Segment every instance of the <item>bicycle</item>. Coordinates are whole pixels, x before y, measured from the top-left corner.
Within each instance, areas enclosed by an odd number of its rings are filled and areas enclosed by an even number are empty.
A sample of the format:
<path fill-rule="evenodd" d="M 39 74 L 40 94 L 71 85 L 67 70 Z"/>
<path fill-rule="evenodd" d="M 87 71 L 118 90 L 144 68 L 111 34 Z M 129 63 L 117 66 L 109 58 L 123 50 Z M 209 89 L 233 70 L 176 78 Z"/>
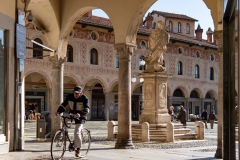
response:
<path fill-rule="evenodd" d="M 51 156 L 52 160 L 61 160 L 63 157 L 66 150 L 67 150 L 70 152 L 75 151 L 74 142 L 74 138 L 72 141 L 71 138 L 68 132 L 68 128 L 70 128 L 74 117 L 73 115 L 67 115 L 69 116 L 63 115 L 61 115 L 61 119 L 63 123 L 62 128 L 56 131 L 56 132 L 52 139 L 51 146 Z M 91 137 L 90 130 L 86 129 L 87 128 L 82 128 L 81 132 L 81 136 L 82 142 L 80 150 L 81 156 L 78 158 L 82 158 L 86 157 L 90 148 L 91 141 Z M 69 125 L 67 121 L 68 120 L 70 120 L 71 121 Z"/>

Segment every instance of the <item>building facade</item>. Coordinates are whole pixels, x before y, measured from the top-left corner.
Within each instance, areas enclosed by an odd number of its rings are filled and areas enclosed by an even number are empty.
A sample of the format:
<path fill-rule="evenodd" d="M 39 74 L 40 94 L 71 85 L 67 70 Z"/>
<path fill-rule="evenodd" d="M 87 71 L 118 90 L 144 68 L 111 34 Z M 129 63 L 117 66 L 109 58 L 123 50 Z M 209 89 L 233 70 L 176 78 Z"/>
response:
<path fill-rule="evenodd" d="M 149 53 L 148 46 L 148 38 L 151 32 L 155 27 L 157 22 L 161 20 L 165 25 L 169 25 L 170 42 L 167 46 L 168 50 L 164 55 L 165 65 L 169 74 L 168 85 L 168 106 L 173 105 L 177 113 L 177 106 L 184 105 L 188 112 L 188 115 L 193 114 L 199 116 L 204 109 L 217 111 L 218 83 L 218 61 L 217 46 L 212 40 L 213 32 L 208 33 L 209 41 L 201 39 L 203 30 L 200 27 L 195 31 L 197 36 L 194 37 L 195 19 L 183 15 L 154 11 L 148 15 L 139 28 L 137 39 L 137 48 L 132 56 L 132 77 L 136 77 L 136 82 L 132 82 L 132 120 L 138 120 L 142 108 L 143 100 L 142 86 L 144 84 L 137 75 L 144 71 L 145 66 L 140 64 Z M 71 92 L 74 86 L 79 85 L 84 86 L 84 92 L 89 98 L 91 109 L 89 119 L 94 120 L 117 120 L 118 104 L 118 55 L 114 45 L 114 33 L 113 28 L 109 19 L 94 16 L 89 12 L 82 17 L 74 27 L 70 35 L 67 51 L 67 60 L 64 64 L 64 95 Z M 27 58 L 25 62 L 25 109 L 29 110 L 32 105 L 38 105 L 38 112 L 50 110 L 51 90 L 51 63 L 48 56 L 51 54 L 47 51 L 41 50 L 41 48 L 28 40 Z M 48 47 L 48 42 L 40 31 L 38 31 L 32 23 L 27 26 L 27 37 Z"/>

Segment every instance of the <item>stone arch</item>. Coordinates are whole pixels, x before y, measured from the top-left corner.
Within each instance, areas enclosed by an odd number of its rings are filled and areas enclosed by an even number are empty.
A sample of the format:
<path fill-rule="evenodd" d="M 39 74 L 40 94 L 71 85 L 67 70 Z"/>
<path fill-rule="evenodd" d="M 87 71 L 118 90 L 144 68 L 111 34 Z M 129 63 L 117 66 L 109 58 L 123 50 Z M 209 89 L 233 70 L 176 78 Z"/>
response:
<path fill-rule="evenodd" d="M 184 98 L 188 98 L 188 93 L 186 88 L 182 86 L 178 86 L 180 87 L 176 87 L 173 92 L 172 95 L 173 97 L 173 95 L 175 91 L 175 90 L 180 89 L 183 93 L 184 94 Z"/>
<path fill-rule="evenodd" d="M 189 98 L 192 91 L 196 91 L 198 93 L 199 97 L 200 98 L 204 98 L 203 95 L 202 91 L 198 88 L 194 88 L 194 90 L 193 88 L 189 95 Z"/>
<path fill-rule="evenodd" d="M 28 71 L 24 73 L 24 78 L 25 78 L 29 75 L 33 73 L 36 73 L 42 75 L 44 80 L 45 80 L 47 88 L 51 88 L 52 87 L 51 84 L 51 80 L 48 74 L 42 70 L 37 70 L 33 69 L 35 70 L 28 70 Z"/>
<path fill-rule="evenodd" d="M 64 77 L 67 76 L 65 77 L 70 77 L 75 81 L 77 85 L 82 85 L 82 83 L 80 81 L 78 76 L 72 73 L 64 73 Z"/>
<path fill-rule="evenodd" d="M 76 78 L 77 77 L 70 75 L 72 76 L 68 75 L 64 75 L 64 89 L 71 90 L 73 90 L 74 87 L 80 85 L 78 86 L 82 86 L 80 84 Z"/>
<path fill-rule="evenodd" d="M 213 90 L 208 90 L 205 95 L 206 96 L 202 98 L 205 98 L 209 96 L 212 98 L 210 99 L 217 99 L 217 92 Z"/>
<path fill-rule="evenodd" d="M 111 93 L 114 89 L 117 84 L 118 86 L 118 80 L 116 80 L 110 84 L 109 86 L 109 90 Z"/>
<path fill-rule="evenodd" d="M 83 86 L 84 84 L 84 87 L 89 83 L 91 86 L 95 84 L 100 83 L 102 85 L 104 93 L 105 92 L 107 92 L 109 90 L 106 83 L 104 81 L 101 77 L 97 76 L 97 77 L 92 76 L 90 77 L 84 81 Z"/>

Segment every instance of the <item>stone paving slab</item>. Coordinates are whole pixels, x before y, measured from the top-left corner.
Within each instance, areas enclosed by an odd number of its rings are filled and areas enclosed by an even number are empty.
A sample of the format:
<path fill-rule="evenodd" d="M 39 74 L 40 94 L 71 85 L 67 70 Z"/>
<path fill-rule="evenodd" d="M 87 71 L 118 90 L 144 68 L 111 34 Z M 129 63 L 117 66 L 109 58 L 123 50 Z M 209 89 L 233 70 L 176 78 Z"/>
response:
<path fill-rule="evenodd" d="M 85 159 L 94 160 L 177 160 L 175 159 L 182 160 L 211 160 L 215 159 L 214 156 L 216 148 L 212 146 L 204 147 L 185 148 L 177 149 L 149 149 L 145 148 L 137 149 L 114 149 L 114 147 L 106 145 L 92 144 L 91 149 L 88 155 Z M 0 155 L 0 160 L 50 160 L 50 142 L 39 142 L 33 143 L 28 141 L 25 145 L 25 150 L 20 152 L 12 152 L 5 154 Z M 66 152 L 63 160 L 72 160 L 79 159 L 74 157 L 74 152 Z"/>
<path fill-rule="evenodd" d="M 201 142 L 209 141 L 209 139 L 213 139 L 209 146 L 199 147 L 191 147 L 191 144 L 189 147 L 179 148 L 165 149 L 155 146 L 159 144 L 154 143 L 155 147 L 149 148 L 143 147 L 135 142 L 136 148 L 138 149 L 126 149 L 128 150 L 120 149 L 114 149 L 115 142 L 105 142 L 105 138 L 107 133 L 107 122 L 95 122 L 89 121 L 86 125 L 86 127 L 91 129 L 91 133 L 94 139 L 95 137 L 95 142 L 91 144 L 91 148 L 89 154 L 85 159 L 92 160 L 215 160 L 214 156 L 216 149 L 216 144 L 212 143 L 216 141 L 216 133 L 217 127 L 212 130 L 206 130 L 205 132 L 207 140 L 197 141 L 193 142 L 191 141 L 177 141 L 174 143 L 169 144 L 169 146 L 179 146 L 179 144 L 187 144 L 193 143 L 202 144 Z M 50 160 L 50 142 L 42 142 L 36 141 L 36 123 L 25 123 L 25 142 L 24 151 L 12 152 L 5 154 L 0 154 L 0 160 Z M 76 159 L 73 152 L 66 152 L 63 160 L 74 160 Z M 193 127 L 195 123 L 188 123 L 188 127 Z M 183 146 L 189 146 L 185 145 Z"/>

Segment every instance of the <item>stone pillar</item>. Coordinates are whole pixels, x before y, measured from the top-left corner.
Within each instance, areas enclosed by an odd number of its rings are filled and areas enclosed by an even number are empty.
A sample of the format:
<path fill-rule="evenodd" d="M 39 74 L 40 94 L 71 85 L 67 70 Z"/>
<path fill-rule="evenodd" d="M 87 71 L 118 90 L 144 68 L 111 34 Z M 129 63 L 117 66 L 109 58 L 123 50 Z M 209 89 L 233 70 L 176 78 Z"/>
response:
<path fill-rule="evenodd" d="M 63 101 L 63 79 L 64 67 L 63 63 L 65 62 L 65 59 L 57 56 L 53 56 L 55 57 L 50 57 L 50 61 L 52 62 L 52 77 L 51 100 L 51 104 L 50 111 L 52 116 L 51 125 L 51 136 L 54 136 L 55 132 L 59 129 L 61 125 L 61 122 L 58 115 L 57 117 L 55 114 L 56 113 L 58 108 Z"/>
<path fill-rule="evenodd" d="M 149 123 L 145 122 L 143 122 L 142 125 L 142 142 L 149 142 L 150 140 L 150 136 L 149 131 L 150 133 L 149 128 L 150 128 Z"/>
<path fill-rule="evenodd" d="M 218 93 L 218 124 L 217 141 L 217 149 L 215 154 L 215 158 L 222 158 L 223 156 L 223 149 L 222 151 L 223 144 L 222 140 L 223 136 L 223 35 L 222 31 L 215 31 L 214 35 L 216 40 L 217 40 L 218 45 L 219 63 L 219 74 Z"/>
<path fill-rule="evenodd" d="M 202 140 L 204 140 L 205 134 L 205 124 L 204 123 L 200 121 L 196 121 L 195 124 L 195 132 L 197 135 L 197 139 Z"/>
<path fill-rule="evenodd" d="M 118 132 L 117 141 L 115 145 L 115 148 L 120 149 L 129 149 L 134 148 L 134 146 L 132 142 L 131 127 L 131 58 L 133 51 L 136 46 L 132 46 L 122 43 L 124 44 L 116 44 L 115 46 L 119 56 L 119 67 L 118 74 L 119 78 L 118 91 Z"/>
<path fill-rule="evenodd" d="M 110 103 L 110 93 L 105 93 L 105 103 L 104 112 L 105 120 L 108 121 L 109 121 L 109 117 Z"/>
<path fill-rule="evenodd" d="M 169 142 L 174 142 L 174 127 L 173 123 L 169 122 L 168 124 L 167 122 L 167 128 L 166 126 L 167 131 L 165 132 L 167 132 L 166 137 L 166 141 Z"/>
<path fill-rule="evenodd" d="M 151 124 L 165 124 L 171 121 L 171 118 L 168 113 L 167 106 L 167 82 L 168 76 L 166 72 L 161 72 L 147 73 L 148 72 L 140 74 L 140 78 L 144 78 L 144 108 L 141 115 L 140 116 L 139 123 L 147 122 Z"/>

